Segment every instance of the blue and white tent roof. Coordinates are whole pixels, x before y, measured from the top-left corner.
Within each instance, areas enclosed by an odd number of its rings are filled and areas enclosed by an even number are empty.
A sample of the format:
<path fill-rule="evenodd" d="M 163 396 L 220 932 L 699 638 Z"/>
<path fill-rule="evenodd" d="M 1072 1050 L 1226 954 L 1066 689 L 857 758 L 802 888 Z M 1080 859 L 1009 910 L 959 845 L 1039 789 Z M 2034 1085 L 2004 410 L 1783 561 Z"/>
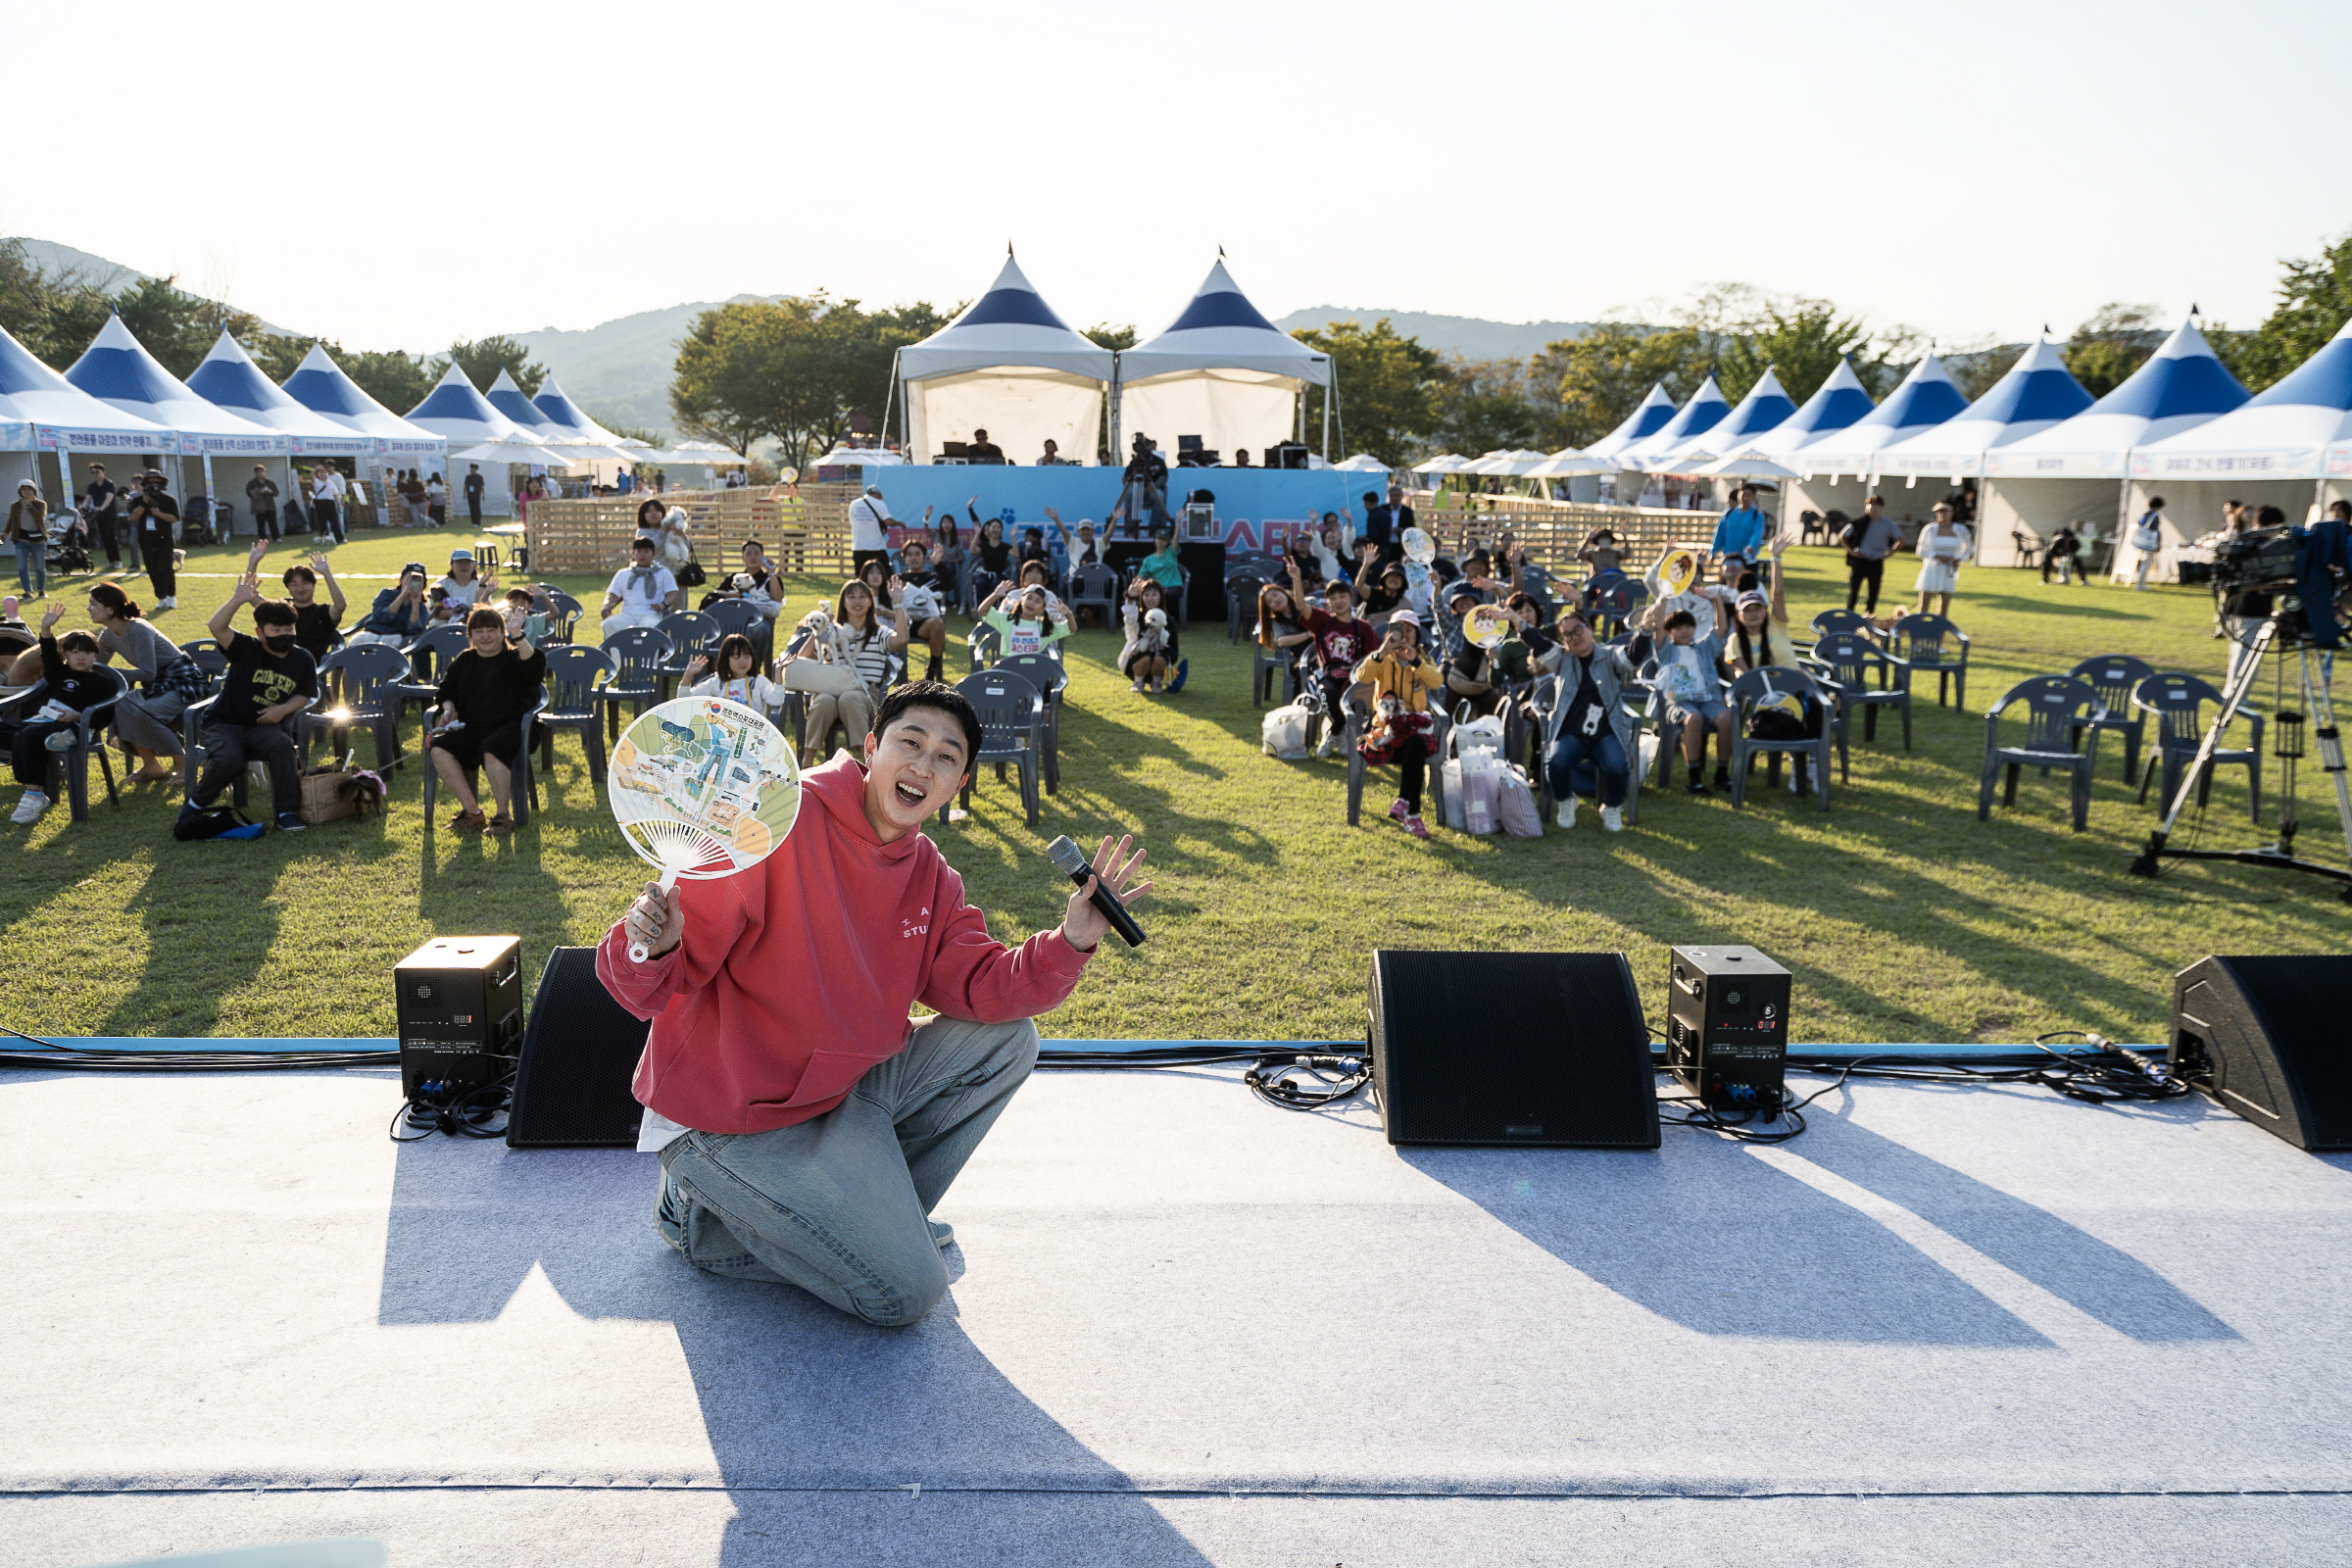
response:
<path fill-rule="evenodd" d="M 1331 359 L 1272 324 L 1238 288 L 1220 257 L 1181 315 L 1160 334 L 1117 356 L 1120 380 L 1130 384 L 1162 374 L 1238 369 L 1327 386 L 1331 378 Z"/>
<path fill-rule="evenodd" d="M 1998 382 L 1961 416 L 1882 450 L 1875 469 L 1878 473 L 1970 477 L 1982 474 L 1986 454 L 2045 430 L 2092 406 L 2093 399 L 2068 369 L 2056 347 L 2044 336 L 2029 347 Z"/>
<path fill-rule="evenodd" d="M 66 373 L 66 379 L 100 401 L 147 422 L 176 431 L 182 453 L 220 455 L 268 455 L 288 452 L 290 444 L 284 433 L 215 406 L 169 373 L 137 341 L 117 316 L 111 316 L 90 346 Z"/>
<path fill-rule="evenodd" d="M 2157 480 L 2234 479 L 2307 479 L 2352 473 L 2352 321 L 2347 321 L 2337 334 L 2294 371 L 2235 409 L 2132 452 L 2130 465 L 2132 477 Z"/>
<path fill-rule="evenodd" d="M 1664 389 L 1662 381 L 1653 386 L 1643 400 L 1615 429 L 1586 450 L 1586 455 L 1595 460 L 1616 458 L 1630 445 L 1653 435 L 1675 416 L 1675 405 Z"/>
<path fill-rule="evenodd" d="M 485 395 L 485 400 L 498 412 L 504 415 L 516 425 L 548 441 L 563 441 L 568 438 L 550 416 L 523 393 L 509 368 L 503 367 Z"/>
<path fill-rule="evenodd" d="M 2249 394 L 2215 355 L 2192 318 L 2182 323 L 2136 372 L 2083 412 L 2052 427 L 1987 455 L 1984 472 L 1994 477 L 2123 477 L 2132 452 L 2206 422 L 2246 403 Z"/>
<path fill-rule="evenodd" d="M 1762 376 L 1740 403 L 1710 428 L 1690 436 L 1646 465 L 1652 472 L 1683 471 L 1701 463 L 1737 452 L 1744 451 L 1749 441 L 1778 427 L 1795 413 L 1794 401 L 1788 396 L 1773 368 L 1768 366 Z"/>
<path fill-rule="evenodd" d="M 1731 405 L 1711 372 L 1689 401 L 1649 437 L 1633 442 L 1613 455 L 1626 468 L 1642 468 L 1689 438 L 1707 433 L 1727 416 Z"/>
<path fill-rule="evenodd" d="M 229 332 L 223 330 L 207 356 L 186 380 L 188 389 L 221 409 L 288 435 L 295 453 L 356 455 L 372 452 L 371 439 L 302 404 L 271 382 Z"/>
<path fill-rule="evenodd" d="M 452 363 L 439 383 L 406 416 L 408 420 L 446 441 L 454 451 L 491 443 L 519 446 L 542 446 L 546 445 L 489 403 L 467 378 L 461 367 Z"/>
<path fill-rule="evenodd" d="M 369 396 L 352 380 L 320 346 L 315 344 L 282 388 L 296 402 L 378 442 L 380 451 L 399 453 L 432 451 L 447 445 L 437 434 L 408 421 Z"/>
<path fill-rule="evenodd" d="M 1107 384 L 1114 375 L 1114 356 L 1070 328 L 1054 313 L 1009 255 L 989 289 L 951 323 L 920 342 L 899 351 L 899 370 L 903 380 L 915 381 L 979 370 L 1016 368 L 1055 373 Z"/>
<path fill-rule="evenodd" d="M 22 451 L 34 439 L 34 427 L 60 434 L 63 447 L 75 451 L 115 451 L 161 455 L 178 450 L 175 434 L 148 420 L 127 414 L 87 394 L 34 356 L 5 330 L 0 330 L 0 424 L 11 425 L 10 446 Z"/>
<path fill-rule="evenodd" d="M 1932 353 L 1924 357 L 1887 400 L 1852 424 L 1805 443 L 1781 460 L 1804 474 L 1874 472 L 1877 458 L 1882 449 L 1962 415 L 1969 405 L 1938 357 Z"/>
<path fill-rule="evenodd" d="M 1781 424 L 1745 442 L 1740 450 L 1778 460 L 1819 436 L 1849 427 L 1873 412 L 1875 405 L 1848 359 L 1841 357 L 1839 365 L 1805 403 Z"/>
<path fill-rule="evenodd" d="M 549 375 L 531 402 L 562 434 L 560 438 L 565 441 L 611 445 L 622 439 L 589 416 L 562 390 L 555 377 Z"/>

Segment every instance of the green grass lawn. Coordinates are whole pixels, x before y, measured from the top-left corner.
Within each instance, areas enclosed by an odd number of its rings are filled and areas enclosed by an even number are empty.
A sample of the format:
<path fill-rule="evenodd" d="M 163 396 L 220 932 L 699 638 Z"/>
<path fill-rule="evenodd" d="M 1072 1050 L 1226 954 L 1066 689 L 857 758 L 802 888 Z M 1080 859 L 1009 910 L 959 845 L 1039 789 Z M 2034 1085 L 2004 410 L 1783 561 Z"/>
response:
<path fill-rule="evenodd" d="M 1010 787 L 983 780 L 970 820 L 933 831 L 998 935 L 1014 939 L 1055 919 L 1063 897 L 1041 852 L 1051 837 L 1133 830 L 1149 845 L 1159 885 L 1140 911 L 1153 938 L 1141 952 L 1108 951 L 1046 1032 L 1062 1037 L 1361 1037 L 1367 955 L 1378 947 L 1627 950 L 1654 1018 L 1663 1012 L 1664 948 L 1682 942 L 1752 942 L 1795 971 L 1797 1040 L 1962 1042 L 2084 1027 L 2138 1041 L 2162 1038 L 2173 970 L 2210 952 L 2340 952 L 2348 914 L 2332 884 L 2216 864 L 2141 881 L 2124 870 L 2153 820 L 2122 782 L 2116 742 L 2106 745 L 2088 832 L 2069 831 L 2064 778 L 2027 775 L 2018 806 L 1980 825 L 1974 811 L 1985 708 L 2016 679 L 2115 651 L 2218 678 L 2225 659 L 2201 591 L 2042 586 L 2033 571 L 1969 568 L 1954 614 L 1975 640 L 1969 714 L 1922 703 L 1911 756 L 1887 721 L 1825 815 L 1758 780 L 1745 810 L 1669 791 L 1645 793 L 1639 826 L 1606 836 L 1593 823 L 1528 842 L 1450 835 L 1416 844 L 1381 815 L 1393 789 L 1374 778 L 1362 828 L 1346 826 L 1344 767 L 1265 759 L 1248 691 L 1250 654 L 1203 623 L 1186 635 L 1192 679 L 1175 698 L 1136 697 L 1110 667 L 1117 639 L 1095 629 L 1072 638 L 1060 792 L 1029 829 Z M 422 830 L 417 763 L 397 773 L 388 819 L 239 843 L 176 844 L 168 834 L 177 798 L 145 784 L 74 825 L 61 806 L 32 827 L 5 827 L 0 892 L 13 981 L 1 1021 L 35 1034 L 378 1036 L 392 1032 L 391 965 L 431 934 L 519 933 L 532 976 L 551 946 L 592 942 L 643 880 L 567 737 L 534 823 L 506 839 Z M 358 536 L 334 555 L 360 604 L 412 555 L 436 564 L 465 533 Z M 241 550 L 193 551 L 167 633 L 190 640 L 229 590 Z M 1790 607 L 1799 623 L 1843 595 L 1838 553 L 1791 551 Z M 2240 769 L 2216 788 L 2203 842 L 2253 844 Z M 2332 855 L 2333 808 L 2306 787 L 2309 849 Z M 834 585 L 794 582 L 790 617 Z M 563 579 L 584 601 L 602 580 Z"/>

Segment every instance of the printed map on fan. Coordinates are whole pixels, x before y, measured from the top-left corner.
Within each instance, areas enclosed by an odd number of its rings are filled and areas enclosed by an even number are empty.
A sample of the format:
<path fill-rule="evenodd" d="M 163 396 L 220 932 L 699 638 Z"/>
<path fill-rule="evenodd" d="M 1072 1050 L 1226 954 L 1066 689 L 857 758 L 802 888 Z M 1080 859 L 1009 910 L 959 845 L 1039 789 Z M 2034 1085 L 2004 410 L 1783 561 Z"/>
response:
<path fill-rule="evenodd" d="M 791 829 L 799 807 L 800 773 L 791 745 L 774 725 L 752 709 L 720 699 L 681 699 L 660 705 L 629 723 L 612 757 L 610 799 L 617 823 L 642 855 L 686 876 L 716 876 L 743 869 L 764 858 Z"/>

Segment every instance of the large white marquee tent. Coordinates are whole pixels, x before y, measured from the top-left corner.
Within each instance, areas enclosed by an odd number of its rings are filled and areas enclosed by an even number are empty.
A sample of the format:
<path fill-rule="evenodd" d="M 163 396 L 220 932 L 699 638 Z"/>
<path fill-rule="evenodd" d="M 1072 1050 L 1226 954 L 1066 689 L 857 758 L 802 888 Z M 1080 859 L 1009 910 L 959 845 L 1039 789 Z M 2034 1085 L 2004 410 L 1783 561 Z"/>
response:
<path fill-rule="evenodd" d="M 897 353 L 896 384 L 905 401 L 906 452 L 915 462 L 933 461 L 948 441 L 969 441 L 979 427 L 1014 462 L 1033 462 L 1050 437 L 1067 462 L 1091 463 L 1098 447 L 1105 398 L 1115 373 L 1113 355 L 1068 327 L 1052 310 L 1009 255 L 990 288 L 948 326 Z"/>
<path fill-rule="evenodd" d="M 1627 470 L 1642 470 L 1687 440 L 1711 431 L 1730 411 L 1730 405 L 1713 374 L 1709 373 L 1690 398 L 1649 436 L 1631 442 L 1611 455 Z"/>
<path fill-rule="evenodd" d="M 1304 438 L 1302 388 L 1332 385 L 1331 359 L 1273 325 L 1237 287 L 1220 257 L 1187 307 L 1163 332 L 1117 356 L 1113 425 L 1114 453 L 1131 432 L 1149 433 L 1159 447 L 1170 448 L 1176 435 L 1200 435 L 1205 448 L 1227 455 Z M 1328 399 L 1320 448 L 1328 457 L 1330 403 Z"/>
<path fill-rule="evenodd" d="M 483 468 L 485 513 L 510 514 L 513 508 L 514 480 L 510 470 L 516 467 L 564 467 L 566 459 L 489 403 L 453 362 L 438 384 L 406 416 L 408 421 L 434 434 L 448 445 L 450 466 L 480 464 Z M 452 494 L 461 496 L 463 480 L 455 472 L 449 476 Z"/>
<path fill-rule="evenodd" d="M 1676 406 L 1661 382 L 1653 385 L 1640 405 L 1613 430 L 1586 449 L 1586 456 L 1596 462 L 1618 460 L 1628 448 L 1653 435 L 1676 416 Z"/>
<path fill-rule="evenodd" d="M 5 330 L 0 330 L 0 471 L 12 496 L 18 483 L 29 478 L 39 486 L 53 508 L 72 505 L 76 483 L 71 461 L 74 452 L 112 463 L 120 479 L 131 460 L 140 463 L 178 451 L 177 434 L 91 397 L 34 356 Z M 37 461 L 41 452 L 53 453 L 53 469 Z"/>
<path fill-rule="evenodd" d="M 1688 472 L 1711 460 L 1744 451 L 1750 442 L 1784 423 L 1797 411 L 1771 366 L 1737 406 L 1707 429 L 1688 437 L 1646 465 L 1654 472 Z"/>
<path fill-rule="evenodd" d="M 200 490 L 207 497 L 219 495 L 214 469 L 216 457 L 267 462 L 290 452 L 292 443 L 284 433 L 215 406 L 173 376 L 148 353 L 118 318 L 111 316 L 90 346 L 65 373 L 69 381 L 111 407 L 175 432 L 179 457 L 194 461 L 200 479 L 184 470 L 173 476 L 172 488 L 184 498 Z"/>
<path fill-rule="evenodd" d="M 1872 486 L 1878 459 L 1885 449 L 1964 414 L 1969 404 L 1940 360 L 1933 353 L 1924 357 L 1886 401 L 1847 426 L 1821 434 L 1777 459 L 1799 473 L 1784 502 L 1784 514 L 1790 510 L 1837 511 L 1857 515 Z M 1890 495 L 1889 514 L 1907 521 L 1924 518 L 1927 505 L 1897 506 Z"/>
<path fill-rule="evenodd" d="M 187 378 L 187 387 L 216 406 L 285 434 L 289 443 L 288 455 L 254 459 L 277 485 L 282 508 L 297 496 L 296 457 L 345 457 L 357 460 L 373 460 L 373 440 L 298 402 L 268 377 L 237 341 L 223 329 L 206 358 Z M 224 477 L 229 499 L 250 526 L 251 503 L 243 488 L 251 472 L 247 466 Z"/>
<path fill-rule="evenodd" d="M 1880 450 L 1873 469 L 1879 475 L 1946 477 L 1952 480 L 1982 476 L 1988 453 L 2045 430 L 2092 406 L 2092 398 L 2066 367 L 2055 346 L 2044 336 L 2032 344 L 1996 384 L 1962 414 Z"/>
<path fill-rule="evenodd" d="M 1872 413 L 1876 406 L 1852 367 L 1849 358 L 1841 358 L 1838 365 L 1812 396 L 1783 422 L 1743 442 L 1738 451 L 1780 461 L 1812 440 L 1848 427 Z"/>

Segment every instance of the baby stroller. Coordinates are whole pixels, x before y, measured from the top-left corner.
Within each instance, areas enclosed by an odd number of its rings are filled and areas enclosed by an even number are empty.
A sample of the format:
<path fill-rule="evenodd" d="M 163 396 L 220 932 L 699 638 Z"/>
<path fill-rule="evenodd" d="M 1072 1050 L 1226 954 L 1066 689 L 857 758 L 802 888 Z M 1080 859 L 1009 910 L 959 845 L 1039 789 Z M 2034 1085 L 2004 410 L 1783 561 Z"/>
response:
<path fill-rule="evenodd" d="M 88 548 L 85 522 L 77 513 L 68 513 L 63 518 L 54 519 L 46 550 L 47 568 L 51 573 L 81 574 L 92 571 L 92 561 Z"/>

